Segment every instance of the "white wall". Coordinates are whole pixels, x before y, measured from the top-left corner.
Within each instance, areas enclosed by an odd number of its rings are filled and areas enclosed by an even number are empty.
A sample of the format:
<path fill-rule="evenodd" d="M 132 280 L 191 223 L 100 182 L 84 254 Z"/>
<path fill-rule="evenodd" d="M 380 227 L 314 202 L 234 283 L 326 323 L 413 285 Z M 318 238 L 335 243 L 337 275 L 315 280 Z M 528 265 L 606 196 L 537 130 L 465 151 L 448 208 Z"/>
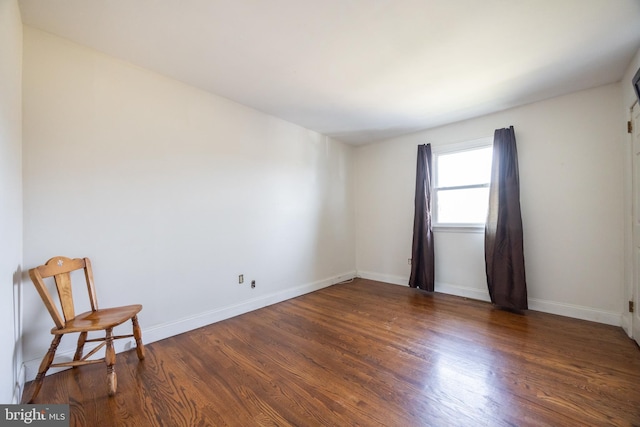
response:
<path fill-rule="evenodd" d="M 0 343 L 0 403 L 16 403 L 20 395 L 20 368 L 22 364 L 22 350 L 20 330 L 21 324 L 20 301 L 22 265 L 22 122 L 21 84 L 22 78 L 22 26 L 19 8 L 15 0 L 0 0 L 0 243 Z"/>
<path fill-rule="evenodd" d="M 353 276 L 355 262 L 352 148 L 319 134 L 34 29 L 24 28 L 24 265 L 29 269 L 56 255 L 92 258 L 101 306 L 140 303 L 144 305 L 140 318 L 146 343 L 319 288 Z M 25 291 L 25 327 L 24 350 L 29 378 L 47 348 L 52 323 L 31 284 Z M 71 351 L 74 342 L 62 342 L 61 351 Z M 245 284 L 238 284 L 238 274 L 244 274 Z M 250 280 L 257 280 L 257 288 L 250 289 Z"/>
<path fill-rule="evenodd" d="M 492 136 L 495 129 L 514 125 L 519 153 L 522 216 L 524 224 L 525 258 L 530 308 L 620 325 L 623 299 L 623 217 L 623 170 L 625 146 L 620 127 L 624 126 L 620 85 L 613 84 L 458 123 L 358 148 L 356 152 L 356 212 L 357 271 L 358 275 L 407 285 L 410 269 L 407 260 L 411 255 L 411 246 L 417 145 L 427 143 L 439 145 Z M 475 298 L 488 299 L 484 269 L 483 234 L 436 232 L 436 290 Z"/>
<path fill-rule="evenodd" d="M 624 296 L 624 191 L 625 137 L 619 131 L 629 90 L 614 84 L 354 149 L 321 135 L 42 32 L 24 28 L 24 265 L 20 257 L 21 236 L 16 232 L 14 247 L 3 246 L 12 277 L 55 255 L 92 257 L 102 306 L 139 302 L 145 305 L 141 318 L 146 343 L 334 283 L 354 274 L 354 264 L 361 276 L 407 285 L 409 273 L 416 145 L 428 142 L 438 145 L 491 136 L 496 128 L 514 125 L 519 146 L 526 263 L 531 308 L 620 325 Z M 482 233 L 436 233 L 436 290 L 486 300 Z M 30 379 L 50 340 L 51 321 L 29 281 L 24 283 L 24 353 Z M 19 56 L 9 56 L 1 46 L 0 77 L 12 72 L 14 98 L 2 97 L 3 121 L 18 138 L 2 138 L 2 159 L 15 158 L 13 169 L 2 167 L 3 184 L 20 178 L 20 118 L 5 120 L 4 108 L 19 116 Z M 21 230 L 20 184 L 10 185 L 10 203 L 3 203 L 0 227 Z M 22 27 L 15 2 L 1 3 L 0 19 L 11 18 L 12 25 L 0 25 L 3 32 Z M 19 35 L 6 39 L 13 50 L 23 47 Z M 71 352 L 74 344 L 64 340 L 60 350 Z M 245 285 L 237 284 L 237 274 L 245 274 Z M 250 280 L 257 279 L 257 289 L 249 289 Z"/>
<path fill-rule="evenodd" d="M 626 143 L 625 163 L 624 167 L 625 177 L 625 203 L 624 207 L 625 221 L 624 236 L 625 234 L 625 262 L 624 281 L 625 285 L 624 298 L 624 302 L 633 300 L 633 269 L 632 246 L 632 135 L 626 132 L 624 126 L 621 131 L 623 134 L 623 139 Z M 634 91 L 631 83 L 633 77 L 640 67 L 640 49 L 630 63 L 621 81 L 623 120 L 626 121 L 630 120 L 630 109 L 637 100 L 637 97 Z M 628 310 L 623 310 L 622 326 L 629 336 L 632 336 L 631 324 L 631 316 Z"/>

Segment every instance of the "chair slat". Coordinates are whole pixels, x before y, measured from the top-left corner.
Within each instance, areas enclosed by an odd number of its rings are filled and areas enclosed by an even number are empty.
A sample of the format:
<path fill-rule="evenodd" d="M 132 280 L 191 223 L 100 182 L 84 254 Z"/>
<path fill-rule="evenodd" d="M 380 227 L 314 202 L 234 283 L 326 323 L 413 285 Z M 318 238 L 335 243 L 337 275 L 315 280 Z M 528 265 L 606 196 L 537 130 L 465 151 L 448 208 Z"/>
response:
<path fill-rule="evenodd" d="M 29 269 L 29 274 L 34 284 L 46 307 L 54 321 L 55 324 L 58 329 L 62 329 L 65 325 L 65 321 L 60 314 L 53 300 L 42 279 L 39 269 L 35 268 L 30 270 Z"/>
<path fill-rule="evenodd" d="M 83 258 L 85 266 L 84 270 L 86 282 L 92 311 L 98 310 L 98 303 L 95 288 L 93 276 L 91 263 L 89 258 Z"/>
<path fill-rule="evenodd" d="M 49 259 L 44 265 L 37 267 L 42 278 L 46 278 L 68 272 L 81 269 L 85 267 L 85 260 L 80 258 L 72 259 L 65 257 L 60 256 Z"/>
<path fill-rule="evenodd" d="M 73 297 L 72 286 L 71 282 L 70 273 L 66 273 L 58 274 L 54 276 L 64 318 L 67 322 L 75 318 L 75 311 Z"/>

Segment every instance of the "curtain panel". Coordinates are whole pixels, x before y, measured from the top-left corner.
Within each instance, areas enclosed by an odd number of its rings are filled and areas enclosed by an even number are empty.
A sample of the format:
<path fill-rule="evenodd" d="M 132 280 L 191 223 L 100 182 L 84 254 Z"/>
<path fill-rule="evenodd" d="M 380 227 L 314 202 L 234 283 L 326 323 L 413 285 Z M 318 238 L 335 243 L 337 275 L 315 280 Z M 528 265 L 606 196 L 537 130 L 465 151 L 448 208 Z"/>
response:
<path fill-rule="evenodd" d="M 409 286 L 415 288 L 419 288 L 430 292 L 434 291 L 435 278 L 434 269 L 434 243 L 433 239 L 431 205 L 432 173 L 432 159 L 431 144 L 418 146 L 415 197 L 415 202 L 411 272 Z"/>
<path fill-rule="evenodd" d="M 524 310 L 528 308 L 523 245 L 523 231 L 520 202 L 519 173 L 515 134 L 513 126 L 496 130 L 494 135 L 493 156 L 488 215 L 485 227 L 485 258 L 487 282 L 491 301 L 497 306 L 514 310 Z"/>

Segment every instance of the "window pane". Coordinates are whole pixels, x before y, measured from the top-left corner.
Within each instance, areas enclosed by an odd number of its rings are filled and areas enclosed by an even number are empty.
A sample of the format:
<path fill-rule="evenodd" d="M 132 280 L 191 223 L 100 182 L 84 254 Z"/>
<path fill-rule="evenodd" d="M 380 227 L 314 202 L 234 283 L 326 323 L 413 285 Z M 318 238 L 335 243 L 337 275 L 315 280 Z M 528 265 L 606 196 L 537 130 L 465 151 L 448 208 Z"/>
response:
<path fill-rule="evenodd" d="M 489 194 L 489 188 L 470 188 L 472 189 L 440 190 L 437 193 L 437 223 L 443 223 L 454 224 L 458 223 L 467 224 L 484 224 L 486 220 Z"/>
<path fill-rule="evenodd" d="M 447 154 L 442 154 L 437 156 L 437 187 L 448 187 L 490 183 L 492 156 L 492 147 L 483 148 Z"/>

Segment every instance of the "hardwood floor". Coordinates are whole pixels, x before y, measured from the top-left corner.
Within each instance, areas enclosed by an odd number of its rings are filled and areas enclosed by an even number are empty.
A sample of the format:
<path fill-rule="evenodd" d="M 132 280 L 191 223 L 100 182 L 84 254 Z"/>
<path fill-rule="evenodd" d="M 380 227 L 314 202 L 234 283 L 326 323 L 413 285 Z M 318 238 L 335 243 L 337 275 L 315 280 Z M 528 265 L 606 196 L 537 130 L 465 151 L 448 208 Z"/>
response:
<path fill-rule="evenodd" d="M 619 328 L 531 311 L 524 316 L 494 309 L 490 304 L 437 293 L 429 294 L 408 288 L 359 279 L 352 283 L 337 285 L 146 346 L 147 359 L 139 363 L 134 350 L 117 355 L 118 394 L 108 399 L 104 365 L 93 365 L 48 376 L 36 403 L 70 403 L 72 426 L 252 426 L 256 425 L 303 426 L 563 426 L 640 425 L 640 350 Z"/>

